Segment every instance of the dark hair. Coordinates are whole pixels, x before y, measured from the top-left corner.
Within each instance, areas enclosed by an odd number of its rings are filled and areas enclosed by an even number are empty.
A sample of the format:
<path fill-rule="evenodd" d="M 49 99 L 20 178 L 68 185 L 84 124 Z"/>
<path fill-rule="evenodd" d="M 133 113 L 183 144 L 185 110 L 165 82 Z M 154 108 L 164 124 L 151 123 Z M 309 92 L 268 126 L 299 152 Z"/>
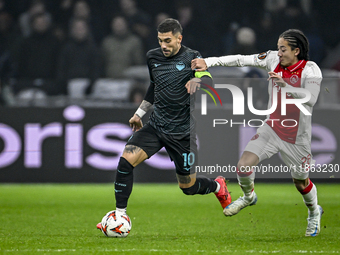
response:
<path fill-rule="evenodd" d="M 282 38 L 287 41 L 289 46 L 294 50 L 294 49 L 299 48 L 300 52 L 297 56 L 299 60 L 309 60 L 309 43 L 307 38 L 302 31 L 301 31 L 297 29 L 290 29 L 283 32 L 280 36 L 280 38 Z"/>
<path fill-rule="evenodd" d="M 183 30 L 181 25 L 178 20 L 170 18 L 169 18 L 167 19 L 166 19 L 160 23 L 157 29 L 158 32 L 163 33 L 172 32 L 172 34 L 176 34 L 178 33 L 182 34 Z"/>

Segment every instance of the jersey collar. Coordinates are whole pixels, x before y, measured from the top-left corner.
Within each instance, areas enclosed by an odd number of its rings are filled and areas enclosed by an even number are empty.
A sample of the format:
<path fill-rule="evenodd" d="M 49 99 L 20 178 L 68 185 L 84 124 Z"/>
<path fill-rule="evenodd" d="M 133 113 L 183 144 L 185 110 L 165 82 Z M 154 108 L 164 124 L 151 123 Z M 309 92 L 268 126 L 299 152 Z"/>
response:
<path fill-rule="evenodd" d="M 181 54 L 184 50 L 184 46 L 182 44 L 181 47 L 177 53 L 171 57 L 169 58 L 173 58 Z"/>
<path fill-rule="evenodd" d="M 287 67 L 287 69 L 291 72 L 293 72 L 304 67 L 306 61 L 305 60 L 301 60 L 299 61 L 295 64 L 291 66 Z"/>

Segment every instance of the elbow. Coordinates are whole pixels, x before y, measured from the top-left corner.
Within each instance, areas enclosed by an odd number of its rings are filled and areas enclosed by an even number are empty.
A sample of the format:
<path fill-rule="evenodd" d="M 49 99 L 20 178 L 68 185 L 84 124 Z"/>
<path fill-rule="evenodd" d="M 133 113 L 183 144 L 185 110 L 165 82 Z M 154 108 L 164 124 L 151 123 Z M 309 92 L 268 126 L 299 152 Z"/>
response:
<path fill-rule="evenodd" d="M 316 97 L 312 95 L 310 100 L 304 104 L 308 105 L 306 106 L 312 107 L 316 104 L 317 100 L 317 98 Z"/>

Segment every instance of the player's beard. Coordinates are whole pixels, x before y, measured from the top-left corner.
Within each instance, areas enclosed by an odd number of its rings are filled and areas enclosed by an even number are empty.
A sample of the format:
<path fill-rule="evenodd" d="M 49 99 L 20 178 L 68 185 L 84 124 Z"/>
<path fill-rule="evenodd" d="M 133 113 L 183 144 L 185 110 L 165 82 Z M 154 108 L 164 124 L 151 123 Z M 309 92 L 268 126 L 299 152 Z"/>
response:
<path fill-rule="evenodd" d="M 166 57 L 171 57 L 177 54 L 180 48 L 180 46 L 176 47 L 173 47 L 172 50 L 166 49 L 167 50 L 162 49 L 163 55 Z"/>
<path fill-rule="evenodd" d="M 166 57 L 171 57 L 172 56 L 172 52 L 169 50 L 163 50 L 162 48 L 163 55 Z"/>

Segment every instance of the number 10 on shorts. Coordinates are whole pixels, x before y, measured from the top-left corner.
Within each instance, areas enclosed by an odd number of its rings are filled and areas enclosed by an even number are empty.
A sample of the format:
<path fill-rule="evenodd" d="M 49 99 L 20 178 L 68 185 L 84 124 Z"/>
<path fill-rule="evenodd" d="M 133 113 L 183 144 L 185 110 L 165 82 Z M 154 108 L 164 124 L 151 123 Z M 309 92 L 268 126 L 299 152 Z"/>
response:
<path fill-rule="evenodd" d="M 191 166 L 194 164 L 195 160 L 195 154 L 192 152 L 191 151 L 188 155 L 188 153 L 184 153 L 182 154 L 184 159 L 184 167 Z"/>

